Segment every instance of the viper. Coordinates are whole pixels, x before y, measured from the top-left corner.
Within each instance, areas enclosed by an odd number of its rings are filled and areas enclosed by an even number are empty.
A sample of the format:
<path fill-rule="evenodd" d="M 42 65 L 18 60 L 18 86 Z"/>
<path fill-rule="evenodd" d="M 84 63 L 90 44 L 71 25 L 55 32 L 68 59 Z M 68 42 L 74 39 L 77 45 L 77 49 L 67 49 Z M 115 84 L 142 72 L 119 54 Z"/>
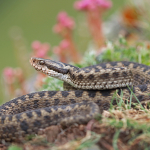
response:
<path fill-rule="evenodd" d="M 142 103 L 150 100 L 150 67 L 139 63 L 123 61 L 119 62 L 114 62 L 104 63 L 83 68 L 79 68 L 72 65 L 47 59 L 38 58 L 32 57 L 30 61 L 31 65 L 38 71 L 42 72 L 49 76 L 60 79 L 60 80 L 64 81 L 64 91 L 41 91 L 27 94 L 13 99 L 0 106 L 0 142 L 7 141 L 13 141 L 21 137 L 37 133 L 39 129 L 42 129 L 52 125 L 63 124 L 61 125 L 67 126 L 74 123 L 78 123 L 83 124 L 96 117 L 98 114 L 103 112 L 103 110 L 108 110 L 111 103 L 116 104 L 116 100 L 112 100 L 115 92 L 118 96 L 122 95 L 124 100 L 129 100 L 132 91 L 136 95 L 132 97 L 132 102 L 137 102 L 137 99 Z"/>

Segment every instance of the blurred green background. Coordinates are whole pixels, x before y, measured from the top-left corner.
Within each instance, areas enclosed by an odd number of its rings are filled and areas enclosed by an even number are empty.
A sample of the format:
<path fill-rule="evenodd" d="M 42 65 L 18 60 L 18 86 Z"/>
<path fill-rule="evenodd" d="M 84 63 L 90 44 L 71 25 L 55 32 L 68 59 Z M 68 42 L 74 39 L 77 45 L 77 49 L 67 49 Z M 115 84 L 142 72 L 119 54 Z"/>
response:
<path fill-rule="evenodd" d="M 59 36 L 53 33 L 52 29 L 56 22 L 56 18 L 58 13 L 61 11 L 66 11 L 70 17 L 71 15 L 75 20 L 76 24 L 76 28 L 78 28 L 78 24 L 79 24 L 82 17 L 84 18 L 84 13 L 76 11 L 73 7 L 75 0 L 63 0 L 65 1 L 59 0 L 54 1 L 46 0 L 38 0 L 34 1 L 28 0 L 23 1 L 17 0 L 0 0 L 0 55 L 0 61 L 1 59 L 0 68 L 0 73 L 2 73 L 2 70 L 6 67 L 10 66 L 11 67 L 19 67 L 20 65 L 16 59 L 17 55 L 16 53 L 17 53 L 13 38 L 12 39 L 12 34 L 16 34 L 18 30 L 18 28 L 22 33 L 22 35 L 25 41 L 24 41 L 27 47 L 27 49 L 31 54 L 31 44 L 34 40 L 38 40 L 42 42 L 48 42 L 52 46 L 58 45 L 61 39 Z M 113 13 L 122 7 L 125 1 L 115 0 L 113 0 L 113 7 L 106 13 L 105 17 L 106 19 Z M 74 36 L 74 38 L 77 44 L 79 50 L 82 49 L 86 48 L 86 42 L 84 42 L 78 37 L 77 32 L 76 34 L 77 29 L 75 29 Z M 3 95 L 2 91 L 0 87 L 0 94 Z M 1 99 L 3 96 L 1 96 L 0 101 Z M 15 33 L 16 28 L 17 30 Z"/>

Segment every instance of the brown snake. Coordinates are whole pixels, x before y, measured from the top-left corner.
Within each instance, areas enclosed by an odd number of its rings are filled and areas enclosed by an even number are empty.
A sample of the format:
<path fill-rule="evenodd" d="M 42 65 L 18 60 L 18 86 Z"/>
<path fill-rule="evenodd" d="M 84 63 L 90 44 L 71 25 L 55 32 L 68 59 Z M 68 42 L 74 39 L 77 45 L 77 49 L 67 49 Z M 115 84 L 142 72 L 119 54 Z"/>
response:
<path fill-rule="evenodd" d="M 40 128 L 45 128 L 49 126 L 58 124 L 67 125 L 75 123 L 86 123 L 104 110 L 108 110 L 113 96 L 116 90 L 119 96 L 123 90 L 123 99 L 129 99 L 131 91 L 128 89 L 127 85 L 129 85 L 140 102 L 149 101 L 150 99 L 149 92 L 150 94 L 150 67 L 148 66 L 132 62 L 125 62 L 127 61 L 105 63 L 88 67 L 82 68 L 75 67 L 71 65 L 67 64 L 46 59 L 36 58 L 31 58 L 30 62 L 33 67 L 37 70 L 42 72 L 50 76 L 63 80 L 65 84 L 64 85 L 65 88 L 74 89 L 69 91 L 45 91 L 30 93 L 14 99 L 0 106 L 0 142 L 7 141 L 12 141 L 24 136 L 33 134 L 37 133 Z M 132 101 L 137 102 L 133 96 Z M 112 104 L 117 104 L 114 100 Z"/>

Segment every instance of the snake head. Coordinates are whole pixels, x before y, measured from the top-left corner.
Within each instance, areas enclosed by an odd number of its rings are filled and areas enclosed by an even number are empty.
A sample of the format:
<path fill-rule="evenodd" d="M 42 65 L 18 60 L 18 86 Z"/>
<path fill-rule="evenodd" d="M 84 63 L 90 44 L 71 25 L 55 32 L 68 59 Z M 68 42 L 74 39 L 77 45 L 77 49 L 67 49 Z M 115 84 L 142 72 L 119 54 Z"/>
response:
<path fill-rule="evenodd" d="M 44 73 L 49 76 L 57 78 L 61 80 L 69 82 L 67 81 L 71 80 L 68 78 L 70 78 L 69 73 L 69 66 L 66 64 L 61 62 L 55 61 L 48 59 L 44 59 L 40 58 L 32 57 L 30 60 L 31 65 L 38 71 L 40 71 Z"/>

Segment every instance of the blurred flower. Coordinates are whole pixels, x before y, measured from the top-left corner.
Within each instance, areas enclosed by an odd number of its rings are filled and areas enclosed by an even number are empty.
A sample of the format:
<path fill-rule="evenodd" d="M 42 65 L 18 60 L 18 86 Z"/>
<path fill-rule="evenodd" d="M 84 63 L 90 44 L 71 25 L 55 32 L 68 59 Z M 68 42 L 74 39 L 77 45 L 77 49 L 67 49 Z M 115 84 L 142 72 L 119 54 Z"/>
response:
<path fill-rule="evenodd" d="M 111 1 L 105 0 L 81 0 L 76 2 L 75 1 L 74 8 L 78 10 L 85 11 L 87 16 L 87 19 L 89 27 L 91 33 L 95 43 L 98 49 L 104 46 L 105 44 L 105 40 L 102 29 L 102 15 L 104 11 L 112 6 L 112 5 Z"/>
<path fill-rule="evenodd" d="M 6 84 L 12 84 L 14 81 L 14 73 L 12 68 L 8 67 L 7 67 L 3 70 L 3 74 L 5 81 L 6 82 L 8 83 Z"/>
<path fill-rule="evenodd" d="M 112 7 L 112 2 L 108 0 L 96 0 L 96 3 L 99 8 L 101 8 L 108 9 Z"/>
<path fill-rule="evenodd" d="M 33 50 L 33 56 L 41 58 L 47 58 L 48 56 L 48 52 L 50 48 L 50 45 L 47 43 L 43 43 L 42 45 L 42 43 L 38 41 L 34 41 L 31 46 Z"/>
<path fill-rule="evenodd" d="M 57 33 L 63 36 L 69 32 L 71 32 L 74 28 L 75 24 L 73 19 L 72 18 L 68 16 L 66 12 L 60 12 L 57 17 L 57 23 L 54 27 L 53 29 L 55 33 Z"/>
<path fill-rule="evenodd" d="M 59 61 L 66 63 L 68 62 L 67 58 L 68 56 L 70 43 L 66 40 L 62 40 L 64 41 L 60 41 L 62 42 L 58 45 L 60 46 L 56 46 L 53 48 L 53 52 L 59 57 Z"/>
<path fill-rule="evenodd" d="M 82 0 L 75 2 L 74 6 L 76 8 L 74 9 L 86 11 L 88 10 L 92 10 L 96 8 L 96 7 L 93 2 L 93 0 Z"/>
<path fill-rule="evenodd" d="M 3 72 L 4 83 L 5 91 L 7 91 L 6 96 L 9 98 L 15 97 L 15 96 L 19 96 L 23 94 L 26 94 L 27 92 L 25 84 L 25 80 L 23 70 L 20 68 L 14 68 L 16 69 L 8 67 L 4 69 Z M 18 91 L 19 91 L 21 92 L 17 92 Z M 17 95 L 15 94 L 17 93 Z"/>
<path fill-rule="evenodd" d="M 65 39 L 61 41 L 59 45 L 60 46 L 56 46 L 53 48 L 53 52 L 59 57 L 59 61 L 66 63 L 69 61 L 78 62 L 80 61 L 80 55 L 76 50 L 74 46 L 74 45 L 70 39 Z"/>
<path fill-rule="evenodd" d="M 139 20 L 141 16 L 140 11 L 137 9 L 140 9 L 133 6 L 126 6 L 128 7 L 124 8 L 122 13 L 123 23 L 128 26 L 133 27 L 138 27 Z"/>
<path fill-rule="evenodd" d="M 36 77 L 36 80 L 34 84 L 35 89 L 37 90 L 41 88 L 44 82 L 44 78 L 48 76 L 40 72 L 39 71 Z"/>
<path fill-rule="evenodd" d="M 58 15 L 57 19 L 58 23 L 67 28 L 73 29 L 74 25 L 74 22 L 72 18 L 68 16 L 66 12 L 60 12 Z"/>
<path fill-rule="evenodd" d="M 112 5 L 111 1 L 105 0 L 82 0 L 75 2 L 74 6 L 76 8 L 74 9 L 80 10 L 87 11 L 101 8 L 106 9 L 110 8 Z"/>
<path fill-rule="evenodd" d="M 31 46 L 32 46 L 33 51 L 34 50 L 36 50 L 40 49 L 41 44 L 42 43 L 38 41 L 34 41 Z"/>
<path fill-rule="evenodd" d="M 81 59 L 81 57 L 77 50 L 77 49 L 72 38 L 72 32 L 75 25 L 74 20 L 70 17 L 68 16 L 66 12 L 60 12 L 57 17 L 57 23 L 54 27 L 54 32 L 62 36 L 63 38 L 63 39 L 59 46 L 55 47 L 54 48 L 54 53 L 59 55 L 59 57 L 60 61 L 65 62 L 67 62 L 66 55 L 65 53 L 71 54 L 68 56 L 71 57 L 71 61 L 76 62 L 76 63 L 80 61 Z"/>

